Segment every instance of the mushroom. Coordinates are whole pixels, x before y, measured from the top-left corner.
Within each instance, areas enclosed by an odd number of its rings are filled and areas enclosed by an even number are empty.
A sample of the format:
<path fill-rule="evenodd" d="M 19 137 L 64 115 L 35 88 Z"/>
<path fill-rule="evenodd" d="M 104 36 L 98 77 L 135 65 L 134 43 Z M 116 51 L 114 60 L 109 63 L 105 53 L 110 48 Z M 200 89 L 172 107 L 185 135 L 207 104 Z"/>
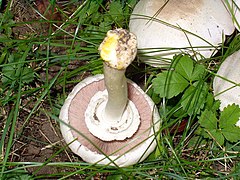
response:
<path fill-rule="evenodd" d="M 104 75 L 96 75 L 85 79 L 75 86 L 67 98 L 61 110 L 60 115 L 61 122 L 60 127 L 63 136 L 72 151 L 79 156 L 85 161 L 91 163 L 95 163 L 122 167 L 132 165 L 143 160 L 153 151 L 156 146 L 155 134 L 159 129 L 159 122 L 160 118 L 157 110 L 151 98 L 145 94 L 143 90 L 135 83 L 125 77 L 125 72 L 127 67 L 135 58 L 137 50 L 137 43 L 135 35 L 123 29 L 109 30 L 107 36 L 101 44 L 99 48 L 101 57 L 104 61 Z"/>
<path fill-rule="evenodd" d="M 224 2 L 219 0 L 144 0 L 140 0 L 137 5 L 136 5 L 130 18 L 129 30 L 137 36 L 138 40 L 139 57 L 145 62 L 154 66 L 161 66 L 168 65 L 175 54 L 183 52 L 195 56 L 196 59 L 209 58 L 215 53 L 218 48 L 219 44 L 223 42 L 225 35 L 233 34 L 234 28 L 230 13 L 228 11 Z"/>
<path fill-rule="evenodd" d="M 220 100 L 221 104 L 220 103 L 220 108 L 221 112 L 225 107 L 234 103 L 240 105 L 240 85 L 239 87 L 240 81 L 240 70 L 239 72 L 240 66 L 240 50 L 238 50 L 231 55 L 227 57 L 221 65 L 217 73 L 217 77 L 216 75 L 213 82 L 213 87 L 215 98 L 216 99 Z M 240 127 L 240 120 L 239 120 L 236 125 Z"/>
<path fill-rule="evenodd" d="M 239 12 L 240 4 L 240 0 L 229 0 L 225 2 L 228 8 L 231 15 L 232 15 L 232 19 L 237 30 L 239 31 L 240 29 L 240 10 Z"/>

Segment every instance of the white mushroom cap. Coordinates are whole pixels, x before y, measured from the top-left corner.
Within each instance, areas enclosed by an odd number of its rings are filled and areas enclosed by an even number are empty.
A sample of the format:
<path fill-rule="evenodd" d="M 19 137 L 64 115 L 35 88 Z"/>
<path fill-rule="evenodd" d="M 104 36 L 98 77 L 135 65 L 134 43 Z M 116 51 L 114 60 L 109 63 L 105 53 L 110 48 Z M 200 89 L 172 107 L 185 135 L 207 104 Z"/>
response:
<path fill-rule="evenodd" d="M 236 30 L 237 28 L 239 32 L 240 28 L 240 9 L 239 11 L 240 5 L 240 0 L 227 0 L 225 3 L 228 8 L 229 11 L 232 16 L 232 19 L 236 28 Z"/>
<path fill-rule="evenodd" d="M 215 77 L 213 83 L 213 87 L 215 98 L 220 100 L 221 102 L 220 106 L 220 110 L 222 110 L 230 104 L 234 103 L 240 105 L 240 85 L 239 87 L 240 79 L 240 50 L 238 50 L 238 51 L 234 53 L 225 59 L 225 60 L 221 65 L 217 73 L 218 76 Z M 237 125 L 240 126 L 240 121 L 238 121 Z"/>
<path fill-rule="evenodd" d="M 207 58 L 213 54 L 217 46 L 224 41 L 224 35 L 230 35 L 234 30 L 234 26 L 232 22 L 231 16 L 223 2 L 219 0 L 171 0 L 167 2 L 164 0 L 140 0 L 134 9 L 130 21 L 129 27 L 131 32 L 137 35 L 139 52 L 149 52 L 152 50 L 141 50 L 145 48 L 156 48 L 160 49 L 173 48 L 179 48 L 172 51 L 164 51 L 145 54 L 148 56 L 157 56 L 154 58 L 167 58 L 172 59 L 173 55 L 183 51 L 191 54 L 198 53 Z M 151 57 L 144 58 L 144 56 L 140 56 L 144 61 L 152 65 L 156 65 Z M 155 59 L 158 66 L 161 61 Z M 191 47 L 187 49 L 186 47 Z"/>

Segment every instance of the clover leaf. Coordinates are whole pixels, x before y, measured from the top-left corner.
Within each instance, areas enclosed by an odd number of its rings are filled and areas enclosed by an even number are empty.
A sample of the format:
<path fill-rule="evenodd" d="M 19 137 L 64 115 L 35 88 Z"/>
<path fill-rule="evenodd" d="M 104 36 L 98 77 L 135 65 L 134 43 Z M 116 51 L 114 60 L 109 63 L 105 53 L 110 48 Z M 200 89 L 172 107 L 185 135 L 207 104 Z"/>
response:
<path fill-rule="evenodd" d="M 184 91 L 184 90 L 189 84 L 189 83 L 184 77 L 177 73 L 171 72 L 170 73 L 166 71 L 162 73 L 161 73 L 156 77 L 158 78 L 153 79 L 153 87 L 155 92 L 161 96 L 159 97 L 165 97 L 169 99 L 175 96 Z"/>
<path fill-rule="evenodd" d="M 180 74 L 180 75 L 188 80 L 192 79 L 191 78 L 194 66 L 193 65 L 193 61 L 190 57 L 186 56 L 183 56 L 179 58 L 179 55 L 175 60 L 173 64 L 173 68 L 174 67 L 176 72 Z"/>
<path fill-rule="evenodd" d="M 240 140 L 240 128 L 236 126 L 236 124 L 240 117 L 240 107 L 234 104 L 226 107 L 224 109 L 221 113 L 220 120 L 220 127 L 222 131 L 222 132 L 227 140 L 231 142 L 235 142 Z"/>
<path fill-rule="evenodd" d="M 171 70 L 167 71 L 163 71 L 161 74 L 160 72 L 154 80 L 153 78 L 153 88 L 155 92 L 156 93 L 160 95 L 160 97 L 165 97 L 169 99 L 182 93 L 190 86 L 192 86 L 194 82 L 200 80 L 204 76 L 205 68 L 203 65 L 198 64 L 189 57 L 190 56 L 184 55 L 185 56 L 180 55 L 175 57 L 174 58 L 171 68 Z M 188 96 L 188 91 L 187 93 L 185 96 Z"/>
<path fill-rule="evenodd" d="M 240 109 L 238 105 L 232 104 L 223 109 L 223 110 L 220 115 L 220 116 L 219 120 L 216 113 L 210 110 L 205 110 L 201 115 L 199 119 L 199 123 L 202 128 L 209 134 L 209 138 L 213 139 L 219 143 L 219 145 L 223 145 L 226 140 L 230 142 L 236 142 L 240 140 L 240 128 L 236 126 L 236 122 L 239 120 L 240 116 Z"/>
<path fill-rule="evenodd" d="M 209 138 L 211 138 L 218 142 L 218 144 L 223 145 L 224 141 L 224 138 L 218 127 L 218 119 L 217 119 L 215 114 L 212 111 L 206 110 L 201 114 L 201 116 L 199 120 L 200 125 L 202 126 L 207 133 Z"/>

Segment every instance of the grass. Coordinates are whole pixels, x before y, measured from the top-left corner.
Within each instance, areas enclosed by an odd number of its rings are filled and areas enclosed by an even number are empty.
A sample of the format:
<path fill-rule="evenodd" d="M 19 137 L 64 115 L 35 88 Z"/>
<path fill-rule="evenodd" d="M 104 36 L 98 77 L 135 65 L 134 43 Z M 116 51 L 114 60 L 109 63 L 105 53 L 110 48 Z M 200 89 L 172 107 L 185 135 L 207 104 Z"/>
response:
<path fill-rule="evenodd" d="M 131 79 L 138 79 L 137 83 L 145 82 L 143 87 L 153 99 L 159 110 L 162 121 L 161 129 L 157 133 L 158 145 L 156 149 L 145 161 L 126 168 L 103 166 L 85 163 L 70 151 L 64 143 L 59 132 L 59 121 L 58 117 L 60 109 L 68 94 L 75 85 L 87 76 L 102 73 L 102 62 L 99 57 L 98 48 L 107 31 L 116 27 L 128 28 L 129 16 L 136 2 L 135 0 L 103 1 L 94 1 L 88 0 L 81 3 L 74 0 L 62 3 L 60 8 L 56 7 L 56 11 L 62 19 L 52 19 L 38 9 L 33 2 L 17 1 L 9 0 L 0 14 L 0 71 L 0 157 L 0 179 L 45 179 L 50 178 L 69 179 L 74 178 L 139 179 L 190 179 L 201 178 L 236 179 L 240 173 L 239 153 L 240 147 L 239 141 L 233 142 L 225 141 L 221 146 L 215 138 L 207 135 L 199 120 L 202 113 L 207 109 L 218 107 L 218 102 L 213 99 L 211 84 L 221 61 L 240 48 L 239 37 L 236 33 L 229 37 L 217 55 L 207 60 L 194 63 L 194 67 L 201 64 L 204 68 L 204 73 L 197 79 L 195 88 L 191 91 L 187 88 L 192 87 L 192 81 L 187 81 L 187 87 L 173 97 L 163 95 L 154 88 L 154 79 L 164 72 L 169 73 L 165 80 L 171 82 L 171 72 L 156 68 L 137 62 L 131 66 L 127 75 Z M 54 9 L 56 4 L 51 0 L 45 9 Z M 37 18 L 27 17 L 25 7 L 30 12 L 34 13 Z M 169 66 L 177 67 L 178 58 Z M 201 107 L 195 104 L 199 101 L 203 101 Z M 46 123 L 49 128 L 44 129 Z M 30 154 L 30 147 L 34 147 Z M 195 101 L 190 102 L 189 97 Z M 206 93 L 202 94 L 204 88 Z M 220 112 L 216 109 L 216 114 Z"/>

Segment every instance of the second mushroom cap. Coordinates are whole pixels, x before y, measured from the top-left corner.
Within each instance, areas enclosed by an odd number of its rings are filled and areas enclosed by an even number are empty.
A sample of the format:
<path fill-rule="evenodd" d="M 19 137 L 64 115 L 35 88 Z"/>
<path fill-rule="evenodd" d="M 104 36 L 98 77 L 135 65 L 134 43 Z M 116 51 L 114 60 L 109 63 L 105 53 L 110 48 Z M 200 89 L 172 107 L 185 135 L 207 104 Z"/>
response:
<path fill-rule="evenodd" d="M 234 26 L 230 15 L 223 1 L 217 0 L 172 0 L 168 1 L 162 0 L 140 0 L 135 7 L 131 16 L 129 25 L 130 31 L 137 35 L 138 41 L 139 55 L 142 60 L 147 63 L 154 66 L 165 65 L 167 60 L 171 60 L 174 54 L 184 52 L 194 55 L 198 58 L 204 57 L 208 58 L 215 52 L 217 47 L 224 41 L 224 36 L 231 34 L 234 30 Z"/>

